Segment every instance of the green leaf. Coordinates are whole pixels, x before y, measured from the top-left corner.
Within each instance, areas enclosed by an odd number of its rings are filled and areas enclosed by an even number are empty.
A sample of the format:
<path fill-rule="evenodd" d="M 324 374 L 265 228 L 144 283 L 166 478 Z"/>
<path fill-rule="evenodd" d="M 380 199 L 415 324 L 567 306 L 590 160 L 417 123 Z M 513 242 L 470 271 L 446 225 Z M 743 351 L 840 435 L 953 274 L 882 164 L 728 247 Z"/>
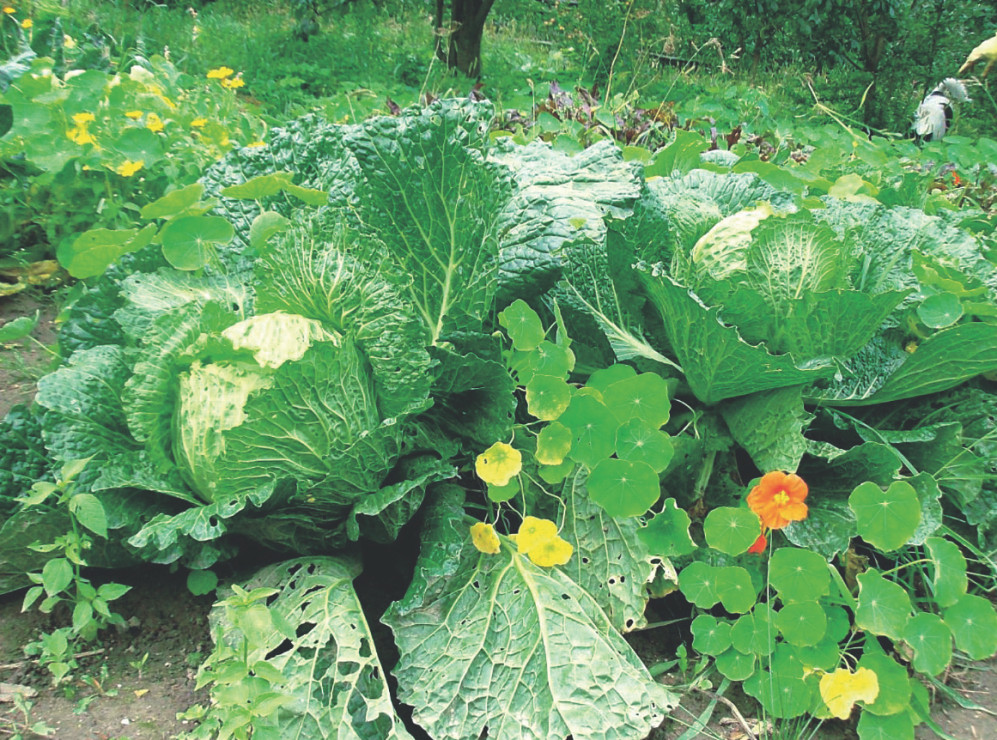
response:
<path fill-rule="evenodd" d="M 221 195 L 230 198 L 239 199 L 258 200 L 278 194 L 291 183 L 292 173 L 285 171 L 280 171 L 254 177 L 242 183 L 221 188 Z"/>
<path fill-rule="evenodd" d="M 963 316 L 963 307 L 958 297 L 947 291 L 929 296 L 923 300 L 917 309 L 917 315 L 924 324 L 930 328 L 938 329 L 947 327 L 956 323 Z"/>
<path fill-rule="evenodd" d="M 878 635 L 883 635 L 896 640 L 902 639 L 903 631 L 912 611 L 910 598 L 906 591 L 899 585 L 883 578 L 877 571 L 871 569 L 858 575 L 859 590 L 858 601 L 855 613 L 855 623 L 857 627 Z"/>
<path fill-rule="evenodd" d="M 897 713 L 887 716 L 878 716 L 867 711 L 863 711 L 859 718 L 857 729 L 859 740 L 915 740 L 914 722 L 908 713 Z"/>
<path fill-rule="evenodd" d="M 802 432 L 814 418 L 804 410 L 801 386 L 760 392 L 727 401 L 721 408 L 721 413 L 734 440 L 745 449 L 760 470 L 773 470 L 796 471 L 807 448 Z"/>
<path fill-rule="evenodd" d="M 218 579 L 216 574 L 210 570 L 189 570 L 185 584 L 192 595 L 199 596 L 205 595 L 215 590 L 218 584 Z"/>
<path fill-rule="evenodd" d="M 173 267 L 183 270 L 197 270 L 209 264 L 214 254 L 217 245 L 227 244 L 236 235 L 232 226 L 226 219 L 216 216 L 187 216 L 176 219 L 167 224 L 160 234 L 164 256 Z"/>
<path fill-rule="evenodd" d="M 537 374 L 549 375 L 566 379 L 575 366 L 575 357 L 570 347 L 545 340 L 529 353 L 529 366 Z"/>
<path fill-rule="evenodd" d="M 526 385 L 526 396 L 529 413 L 540 420 L 551 421 L 558 419 L 568 407 L 571 400 L 574 389 L 560 377 L 538 374 L 533 376 Z"/>
<path fill-rule="evenodd" d="M 622 424 L 617 431 L 616 442 L 616 454 L 619 459 L 636 462 L 640 461 L 648 464 L 659 474 L 667 468 L 674 455 L 674 446 L 669 435 L 649 425 L 641 419 L 634 419 Z"/>
<path fill-rule="evenodd" d="M 745 692 L 756 698 L 770 716 L 777 718 L 791 718 L 801 716 L 809 710 L 813 702 L 813 695 L 811 687 L 802 677 L 802 671 L 799 676 L 762 670 L 749 677 L 743 684 Z"/>
<path fill-rule="evenodd" d="M 784 602 L 813 602 L 828 593 L 830 586 L 830 578 L 827 561 L 819 555 L 809 550 L 797 548 L 780 548 L 773 553 L 769 565 L 769 577 L 771 584 Z"/>
<path fill-rule="evenodd" d="M 715 586 L 715 580 L 717 568 L 701 561 L 693 561 L 680 571 L 679 578 L 679 587 L 686 599 L 701 609 L 709 609 L 720 601 Z"/>
<path fill-rule="evenodd" d="M 57 251 L 57 256 L 60 263 L 74 278 L 88 278 L 102 274 L 111 264 L 124 254 L 136 251 L 150 243 L 157 230 L 155 224 L 148 224 L 143 229 L 113 230 L 98 228 L 84 232 L 73 241 L 61 243 Z"/>
<path fill-rule="evenodd" d="M 816 361 L 806 366 L 797 366 L 790 355 L 771 355 L 764 346 L 752 346 L 742 339 L 735 328 L 725 325 L 719 317 L 720 309 L 707 307 L 693 294 L 666 276 L 656 277 L 641 271 L 640 276 L 649 296 L 661 315 L 669 343 L 674 350 L 692 391 L 704 403 L 712 404 L 725 399 L 758 391 L 804 384 L 829 375 L 831 367 L 822 361 Z"/>
<path fill-rule="evenodd" d="M 769 655 L 775 650 L 777 630 L 773 623 L 773 612 L 769 606 L 760 604 L 752 611 L 739 617 L 732 627 L 731 638 L 733 647 L 742 653 L 762 656 Z"/>
<path fill-rule="evenodd" d="M 750 575 L 745 568 L 738 566 L 729 566 L 716 569 L 714 587 L 724 609 L 731 613 L 745 613 L 755 604 L 756 594 Z"/>
<path fill-rule="evenodd" d="M 614 415 L 600 400 L 589 395 L 575 393 L 568 407 L 558 420 L 573 431 L 570 458 L 592 469 L 601 461 L 609 457 L 614 453 L 616 431 L 619 425 Z"/>
<path fill-rule="evenodd" d="M 825 634 L 827 623 L 826 615 L 823 608 L 815 601 L 805 601 L 785 604 L 776 615 L 774 622 L 786 641 L 792 645 L 800 647 L 812 647 L 821 641 Z"/>
<path fill-rule="evenodd" d="M 33 332 L 38 323 L 40 316 L 40 311 L 36 311 L 34 316 L 22 316 L 8 321 L 0 327 L 0 344 L 12 342 L 25 338 Z"/>
<path fill-rule="evenodd" d="M 571 448 L 572 436 L 571 430 L 559 422 L 555 421 L 542 428 L 537 436 L 537 442 L 536 457 L 537 461 L 544 465 L 561 465 Z"/>
<path fill-rule="evenodd" d="M 478 738 L 487 726 L 489 737 L 521 736 L 524 731 L 541 738 L 574 736 L 593 740 L 646 735 L 677 702 L 665 688 L 656 683 L 589 594 L 558 568 L 539 568 L 507 546 L 498 555 L 484 555 L 472 547 L 466 525 L 458 514 L 464 493 L 449 486 L 427 514 L 423 545 L 413 581 L 404 599 L 392 605 L 383 620 L 393 630 L 401 658 L 395 669 L 401 700 L 414 707 L 414 720 L 437 740 Z"/>
<path fill-rule="evenodd" d="M 652 467 L 646 463 L 609 458 L 601 460 L 592 469 L 587 483 L 590 496 L 612 517 L 630 517 L 642 515 L 657 501 L 660 495 L 659 477 Z"/>
<path fill-rule="evenodd" d="M 514 349 L 521 351 L 529 351 L 538 347 L 545 338 L 546 333 L 538 315 L 523 299 L 518 299 L 498 314 L 499 324 L 506 329 Z"/>
<path fill-rule="evenodd" d="M 719 672 L 728 679 L 734 681 L 743 681 L 750 677 L 755 671 L 756 655 L 752 653 L 745 654 L 736 649 L 731 648 L 715 658 L 715 664 Z"/>
<path fill-rule="evenodd" d="M 142 127 L 129 127 L 121 134 L 111 147 L 126 159 L 136 162 L 142 162 L 144 167 L 149 168 L 163 157 L 163 149 L 159 138 L 149 129 Z"/>
<path fill-rule="evenodd" d="M 204 186 L 200 183 L 194 183 L 185 187 L 172 191 L 143 207 L 140 213 L 141 217 L 148 220 L 160 218 L 167 218 L 182 213 L 192 206 L 197 203 L 204 191 Z"/>
<path fill-rule="evenodd" d="M 632 366 L 623 364 L 614 364 L 606 368 L 602 368 L 593 373 L 586 382 L 586 386 L 602 392 L 611 385 L 621 380 L 636 377 L 636 371 Z"/>
<path fill-rule="evenodd" d="M 283 188 L 286 193 L 302 201 L 307 205 L 316 207 L 326 205 L 330 202 L 330 194 L 324 190 L 303 187 L 292 183 L 286 183 Z"/>
<path fill-rule="evenodd" d="M 667 382 L 660 376 L 655 373 L 643 373 L 637 376 L 617 381 L 606 387 L 602 392 L 604 402 L 616 416 L 619 422 L 623 424 L 635 419 L 639 419 L 656 430 L 664 425 L 670 418 L 669 388 Z"/>
<path fill-rule="evenodd" d="M 904 630 L 903 639 L 910 646 L 914 653 L 913 666 L 916 670 L 927 675 L 938 675 L 949 665 L 952 655 L 952 631 L 942 619 L 935 614 L 920 612 L 908 621 Z"/>
<path fill-rule="evenodd" d="M 883 653 L 878 645 L 867 641 L 865 651 L 857 665 L 871 670 L 878 676 L 879 692 L 874 702 L 865 706 L 863 714 L 868 713 L 881 716 L 906 715 L 906 709 L 910 706 L 911 694 L 911 681 L 908 675 L 907 669 Z"/>
<path fill-rule="evenodd" d="M 705 139 L 698 133 L 681 129 L 675 129 L 675 139 L 665 147 L 658 151 L 651 163 L 645 167 L 645 177 L 649 178 L 657 176 L 670 177 L 673 173 L 684 174 L 700 166 L 700 153 L 706 150 L 709 146 Z"/>
<path fill-rule="evenodd" d="M 78 493 L 70 497 L 68 504 L 70 511 L 80 524 L 101 537 L 107 538 L 107 518 L 103 506 L 100 501 L 95 495 L 86 493 Z"/>
<path fill-rule="evenodd" d="M 932 562 L 933 572 L 931 583 L 935 602 L 942 608 L 950 607 L 956 604 L 962 596 L 966 594 L 968 588 L 967 565 L 966 560 L 960 548 L 954 543 L 939 537 L 929 537 L 925 542 Z"/>
<path fill-rule="evenodd" d="M 710 511 L 703 523 L 704 535 L 709 546 L 729 555 L 735 556 L 746 552 L 757 539 L 761 531 L 761 524 L 758 515 L 748 509 L 728 507 L 717 507 Z"/>
<path fill-rule="evenodd" d="M 258 252 L 262 252 L 266 246 L 269 239 L 276 234 L 287 230 L 290 225 L 290 221 L 279 213 L 272 211 L 266 211 L 254 217 L 249 232 L 249 245 Z"/>
<path fill-rule="evenodd" d="M 951 630 L 955 639 L 956 647 L 963 651 L 973 660 L 984 660 L 997 652 L 997 614 L 989 600 L 979 596 L 966 594 L 958 599 L 955 604 L 943 610 L 943 618 L 945 623 Z"/>
<path fill-rule="evenodd" d="M 638 535 L 652 555 L 660 557 L 680 557 L 688 554 L 696 549 L 696 545 L 689 534 L 690 518 L 684 510 L 678 507 L 674 498 L 666 498 L 662 510 L 654 515 L 645 527 L 638 530 Z"/>
<path fill-rule="evenodd" d="M 692 647 L 700 653 L 716 656 L 729 649 L 731 645 L 730 633 L 731 625 L 727 622 L 719 622 L 715 617 L 705 614 L 701 614 L 694 619 L 691 625 L 693 640 Z"/>
<path fill-rule="evenodd" d="M 856 487 L 849 497 L 849 506 L 855 514 L 859 535 L 872 545 L 885 551 L 897 550 L 908 542 L 917 529 L 921 519 L 921 505 L 915 490 L 910 484 L 904 481 L 894 481 L 885 492 L 876 483 L 866 482 Z"/>
<path fill-rule="evenodd" d="M 56 557 L 46 562 L 42 570 L 42 585 L 47 596 L 57 595 L 64 591 L 73 582 L 74 574 L 70 561 L 63 557 Z"/>
<path fill-rule="evenodd" d="M 317 727 L 335 735 L 392 740 L 412 740 L 392 706 L 384 670 L 373 647 L 375 642 L 351 582 L 360 571 L 356 563 L 342 558 L 312 557 L 285 561 L 263 568 L 245 583 L 246 590 L 265 589 L 276 596 L 264 609 L 272 614 L 248 645 L 248 664 L 264 661 L 283 678 L 275 688 L 284 700 L 268 699 L 279 707 L 274 716 L 279 737 L 311 737 Z M 229 621 L 223 601 L 212 611 L 212 637 L 221 650 L 243 646 L 242 621 Z M 290 630 L 277 629 L 278 624 L 286 624 Z M 316 655 L 327 657 L 316 662 Z"/>

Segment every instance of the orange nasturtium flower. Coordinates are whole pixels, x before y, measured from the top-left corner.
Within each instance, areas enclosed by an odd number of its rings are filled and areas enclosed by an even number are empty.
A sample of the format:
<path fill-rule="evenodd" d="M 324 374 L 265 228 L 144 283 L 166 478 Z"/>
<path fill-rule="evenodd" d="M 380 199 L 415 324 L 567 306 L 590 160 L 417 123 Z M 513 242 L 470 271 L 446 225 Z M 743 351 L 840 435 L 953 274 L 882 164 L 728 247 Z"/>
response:
<path fill-rule="evenodd" d="M 487 554 L 497 554 L 500 550 L 500 541 L 492 525 L 484 522 L 478 522 L 471 526 L 470 531 L 473 545 L 481 552 Z"/>
<path fill-rule="evenodd" d="M 755 554 L 764 552 L 767 546 L 767 539 L 763 531 L 752 545 L 746 552 Z"/>
<path fill-rule="evenodd" d="M 808 486 L 798 475 L 774 471 L 764 475 L 761 480 L 748 494 L 747 501 L 749 508 L 759 516 L 764 528 L 773 529 L 782 529 L 791 522 L 805 519 L 808 514 L 808 507 L 803 502 L 808 492 Z"/>
<path fill-rule="evenodd" d="M 234 74 L 234 69 L 223 66 L 208 71 L 206 75 L 208 79 L 224 79 Z"/>

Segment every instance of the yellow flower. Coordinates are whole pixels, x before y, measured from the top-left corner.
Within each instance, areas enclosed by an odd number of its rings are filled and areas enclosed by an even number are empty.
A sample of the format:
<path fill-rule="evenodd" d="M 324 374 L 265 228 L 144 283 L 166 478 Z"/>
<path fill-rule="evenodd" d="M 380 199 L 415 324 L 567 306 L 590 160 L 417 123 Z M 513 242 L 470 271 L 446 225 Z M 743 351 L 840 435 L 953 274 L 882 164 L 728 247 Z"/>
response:
<path fill-rule="evenodd" d="M 853 673 L 844 668 L 840 668 L 835 671 L 822 676 L 819 683 L 819 688 L 822 699 L 834 717 L 841 719 L 848 719 L 855 701 L 873 702 L 879 694 L 878 676 L 875 672 L 867 668 L 859 668 Z"/>
<path fill-rule="evenodd" d="M 63 44 L 64 48 L 69 49 L 76 49 L 77 44 L 74 38 L 67 34 L 64 34 L 63 40 Z"/>
<path fill-rule="evenodd" d="M 245 84 L 244 80 L 240 77 L 237 77 L 229 79 L 223 79 L 221 82 L 222 86 L 229 89 L 234 89 L 243 87 Z"/>
<path fill-rule="evenodd" d="M 87 124 L 95 121 L 95 116 L 91 113 L 80 113 L 72 115 L 72 120 L 79 126 L 84 126 Z"/>
<path fill-rule="evenodd" d="M 550 567 L 567 564 L 573 552 L 572 545 L 556 535 L 555 537 L 544 541 L 532 548 L 528 554 L 529 559 L 535 564 L 542 567 Z"/>
<path fill-rule="evenodd" d="M 143 116 L 143 112 L 140 110 L 133 110 L 131 111 L 127 111 L 124 115 L 130 119 L 135 120 L 139 119 Z"/>
<path fill-rule="evenodd" d="M 526 515 L 521 524 L 515 540 L 520 554 L 526 554 L 533 548 L 545 541 L 557 537 L 557 527 L 553 521 Z"/>
<path fill-rule="evenodd" d="M 249 143 L 245 146 L 248 148 L 255 148 L 262 147 L 266 146 L 266 142 L 257 140 Z"/>
<path fill-rule="evenodd" d="M 519 474 L 522 469 L 522 457 L 520 452 L 508 444 L 501 442 L 497 442 L 478 456 L 475 463 L 475 470 L 479 478 L 491 485 L 501 487 L 507 485 L 513 477 Z"/>
<path fill-rule="evenodd" d="M 472 542 L 479 551 L 486 554 L 497 554 L 500 550 L 500 541 L 492 525 L 484 522 L 478 522 L 470 527 Z"/>
<path fill-rule="evenodd" d="M 4 6 L 3 9 L 3 13 L 8 14 L 8 15 L 13 14 L 16 12 L 15 8 L 14 8 L 10 6 Z"/>
<path fill-rule="evenodd" d="M 32 28 L 33 24 L 32 19 L 28 18 L 23 20 L 20 24 L 22 28 L 26 30 Z"/>
<path fill-rule="evenodd" d="M 133 175 L 143 167 L 144 161 L 141 160 L 137 161 L 126 160 L 114 170 L 124 177 L 129 177 Z"/>
<path fill-rule="evenodd" d="M 164 127 L 163 123 L 156 113 L 149 113 L 146 120 L 146 127 L 154 133 L 162 131 Z"/>
<path fill-rule="evenodd" d="M 71 140 L 80 145 L 97 143 L 95 139 L 89 132 L 87 128 L 89 124 L 95 120 L 95 116 L 90 113 L 79 113 L 73 115 L 72 119 L 76 125 L 67 131 L 67 137 Z"/>
<path fill-rule="evenodd" d="M 202 117 L 203 118 L 196 118 L 189 123 L 192 128 L 200 128 L 204 127 L 207 123 L 207 119 Z"/>
<path fill-rule="evenodd" d="M 224 79 L 234 74 L 234 69 L 223 66 L 208 71 L 206 75 L 208 79 Z"/>

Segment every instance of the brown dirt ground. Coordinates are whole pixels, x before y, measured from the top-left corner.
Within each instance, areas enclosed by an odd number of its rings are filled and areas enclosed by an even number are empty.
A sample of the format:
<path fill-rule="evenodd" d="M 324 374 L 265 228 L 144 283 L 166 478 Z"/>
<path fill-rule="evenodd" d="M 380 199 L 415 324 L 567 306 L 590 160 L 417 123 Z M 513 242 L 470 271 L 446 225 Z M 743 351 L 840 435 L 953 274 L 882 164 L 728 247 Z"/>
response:
<path fill-rule="evenodd" d="M 206 691 L 194 692 L 194 674 L 201 659 L 212 649 L 206 620 L 212 598 L 191 596 L 182 574 L 172 574 L 160 566 L 112 573 L 107 577 L 133 587 L 113 608 L 131 622 L 126 631 L 109 630 L 99 638 L 93 654 L 80 657 L 72 680 L 56 689 L 45 670 L 24 658 L 23 647 L 40 633 L 68 623 L 68 615 L 43 616 L 36 611 L 20 613 L 21 593 L 0 597 L 0 683 L 17 684 L 36 692 L 31 700 L 30 723 L 43 721 L 54 730 L 50 737 L 72 740 L 165 740 L 191 727 L 176 719 L 177 713 L 207 700 Z M 0 348 L 0 417 L 14 404 L 31 402 L 35 381 L 50 368 L 52 356 L 33 342 L 26 341 Z M 967 709 L 939 696 L 933 714 L 941 729 L 957 740 L 997 740 L 997 718 L 992 714 Z M 0 323 L 41 310 L 42 317 L 33 335 L 42 345 L 55 347 L 56 301 L 36 291 L 0 298 Z M 948 676 L 949 685 L 968 699 L 990 709 L 997 709 L 997 659 L 972 664 Z M 681 705 L 647 740 L 676 740 L 705 709 L 711 698 L 703 692 L 690 692 Z M 674 644 L 654 630 L 631 637 L 632 644 L 648 665 L 674 658 Z M 744 737 L 730 707 L 718 702 L 707 730 L 698 737 L 737 740 Z M 854 740 L 854 724 L 835 721 L 823 724 L 812 737 L 824 740 Z M 0 703 L 0 738 L 9 737 L 24 719 L 10 703 Z M 727 695 L 750 725 L 755 716 L 753 702 L 735 690 Z M 916 732 L 917 740 L 937 737 L 923 725 Z"/>

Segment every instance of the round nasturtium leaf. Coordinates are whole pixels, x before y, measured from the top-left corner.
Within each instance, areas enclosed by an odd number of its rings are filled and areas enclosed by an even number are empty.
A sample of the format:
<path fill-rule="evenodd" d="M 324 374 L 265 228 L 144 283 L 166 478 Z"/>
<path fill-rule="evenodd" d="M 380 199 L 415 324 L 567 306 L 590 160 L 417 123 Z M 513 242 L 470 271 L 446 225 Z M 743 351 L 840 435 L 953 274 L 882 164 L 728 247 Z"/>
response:
<path fill-rule="evenodd" d="M 960 597 L 954 605 L 943 610 L 943 619 L 953 633 L 956 646 L 974 660 L 981 660 L 989 657 L 997 651 L 997 616 L 992 605 L 983 597 L 967 594 Z"/>
<path fill-rule="evenodd" d="M 697 548 L 689 533 L 691 521 L 687 513 L 678 507 L 674 498 L 665 499 L 663 510 L 648 521 L 647 525 L 638 530 L 638 536 L 653 556 L 665 558 L 678 557 L 688 554 Z"/>
<path fill-rule="evenodd" d="M 827 619 L 823 608 L 816 602 L 795 602 L 784 605 L 775 616 L 774 622 L 786 641 L 792 645 L 802 647 L 815 646 L 824 636 L 827 625 Z"/>
<path fill-rule="evenodd" d="M 781 548 L 773 553 L 769 565 L 769 576 L 771 584 L 776 590 L 784 603 L 815 601 L 828 592 L 830 584 L 830 577 L 827 563 L 823 557 L 812 551 L 800 548 Z"/>
<path fill-rule="evenodd" d="M 947 292 L 943 292 L 928 297 L 918 306 L 917 313 L 920 320 L 930 328 L 938 329 L 948 327 L 955 323 L 962 317 L 964 310 L 959 298 L 954 294 Z"/>
<path fill-rule="evenodd" d="M 875 701 L 866 705 L 864 712 L 885 716 L 905 713 L 910 704 L 911 690 L 911 683 L 906 669 L 891 658 L 884 654 L 877 645 L 874 652 L 869 652 L 868 641 L 866 651 L 858 663 L 858 667 L 870 669 L 876 674 L 879 688 Z"/>
<path fill-rule="evenodd" d="M 719 567 L 715 574 L 715 588 L 721 603 L 725 610 L 731 613 L 746 613 L 755 603 L 756 593 L 747 570 L 739 566 Z"/>
<path fill-rule="evenodd" d="M 570 402 L 573 390 L 562 378 L 548 375 L 534 375 L 526 386 L 526 396 L 529 413 L 540 420 L 551 421 L 558 419 L 567 408 Z"/>
<path fill-rule="evenodd" d="M 921 612 L 909 619 L 904 630 L 903 638 L 910 646 L 914 652 L 913 665 L 916 671 L 933 676 L 939 674 L 948 666 L 952 656 L 952 631 L 942 619 L 934 614 Z"/>
<path fill-rule="evenodd" d="M 538 347 L 545 337 L 545 331 L 538 315 L 523 299 L 518 299 L 500 313 L 498 317 L 500 325 L 506 329 L 514 349 L 522 351 L 529 351 Z"/>
<path fill-rule="evenodd" d="M 669 388 L 667 382 L 659 375 L 649 372 L 615 382 L 602 390 L 604 401 L 613 412 L 621 424 L 633 419 L 640 419 L 657 430 L 669 420 L 670 412 Z"/>
<path fill-rule="evenodd" d="M 802 677 L 791 676 L 766 670 L 761 670 L 742 683 L 745 692 L 755 697 L 770 716 L 783 719 L 797 717 L 806 713 L 810 707 L 813 699 L 811 687 Z"/>
<path fill-rule="evenodd" d="M 145 167 L 149 167 L 163 157 L 163 149 L 158 137 L 150 130 L 146 128 L 131 127 L 125 130 L 111 147 L 129 161 L 142 161 Z"/>
<path fill-rule="evenodd" d="M 142 208 L 140 212 L 141 218 L 149 220 L 172 216 L 181 213 L 198 202 L 204 190 L 204 185 L 200 183 L 195 183 L 170 192 Z"/>
<path fill-rule="evenodd" d="M 915 488 L 905 481 L 894 481 L 885 492 L 876 483 L 866 482 L 861 484 L 853 490 L 848 499 L 849 508 L 855 513 L 858 534 L 867 542 L 876 547 L 885 551 L 890 551 L 898 549 L 907 543 L 916 531 L 921 520 L 921 506 Z"/>
<path fill-rule="evenodd" d="M 886 636 L 896 640 L 902 639 L 903 631 L 912 610 L 910 598 L 906 591 L 899 585 L 883 578 L 877 571 L 871 569 L 858 575 L 859 591 L 855 613 L 855 626 L 875 634 Z"/>
<path fill-rule="evenodd" d="M 279 171 L 254 177 L 244 182 L 228 186 L 221 190 L 221 195 L 229 198 L 253 200 L 257 200 L 278 194 L 290 184 L 292 179 L 292 173 L 285 171 Z"/>
<path fill-rule="evenodd" d="M 557 420 L 572 430 L 572 446 L 569 454 L 572 459 L 592 469 L 596 464 L 612 455 L 615 448 L 615 439 L 618 422 L 602 401 L 595 397 L 578 392 L 572 398 L 566 410 Z"/>
<path fill-rule="evenodd" d="M 566 379 L 575 366 L 575 355 L 569 347 L 553 343 L 548 340 L 543 340 L 530 354 L 530 363 L 535 373 L 554 376 Z"/>
<path fill-rule="evenodd" d="M 489 500 L 495 503 L 501 503 L 512 499 L 521 491 L 521 485 L 518 477 L 513 477 L 507 484 L 499 486 L 491 484 L 487 484 L 487 493 Z"/>
<path fill-rule="evenodd" d="M 633 419 L 622 424 L 617 431 L 616 442 L 616 454 L 620 459 L 646 462 L 658 473 L 665 470 L 671 461 L 674 454 L 674 447 L 670 436 L 640 419 Z"/>
<path fill-rule="evenodd" d="M 701 561 L 693 561 L 682 570 L 679 575 L 679 587 L 686 599 L 701 609 L 708 609 L 715 605 L 719 600 L 714 583 L 716 568 Z"/>
<path fill-rule="evenodd" d="M 915 740 L 914 722 L 909 713 L 905 712 L 893 714 L 888 716 L 878 716 L 867 711 L 863 711 L 859 717 L 857 728 L 858 736 L 862 740 Z"/>
<path fill-rule="evenodd" d="M 629 365 L 619 364 L 615 364 L 605 368 L 598 370 L 589 377 L 586 386 L 597 390 L 601 392 L 617 381 L 635 377 L 637 374 L 635 369 Z"/>
<path fill-rule="evenodd" d="M 160 233 L 164 258 L 175 268 L 182 270 L 197 270 L 209 264 L 214 253 L 216 245 L 228 243 L 234 236 L 235 232 L 230 222 L 224 218 L 215 216 L 185 216 L 167 224 Z"/>
<path fill-rule="evenodd" d="M 929 537 L 925 543 L 929 552 L 934 570 L 931 582 L 935 601 L 942 608 L 953 606 L 967 592 L 968 584 L 966 559 L 957 544 L 939 537 Z"/>
<path fill-rule="evenodd" d="M 602 507 L 612 517 L 627 517 L 638 516 L 646 512 L 660 497 L 660 486 L 657 473 L 647 463 L 627 461 L 611 458 L 602 460 L 591 470 L 587 482 L 587 486 L 590 498 Z"/>
<path fill-rule="evenodd" d="M 752 612 L 742 615 L 733 625 L 731 635 L 732 646 L 740 652 L 758 655 L 769 655 L 775 650 L 775 639 L 778 631 L 772 622 L 772 611 L 770 607 L 759 604 Z"/>
<path fill-rule="evenodd" d="M 758 515 L 746 508 L 718 507 L 709 512 L 703 523 L 704 535 L 709 546 L 731 556 L 735 556 L 746 552 L 757 540 L 761 527 Z"/>
<path fill-rule="evenodd" d="M 557 465 L 541 465 L 538 472 L 542 480 L 552 485 L 560 483 L 575 469 L 576 463 L 570 460 L 565 460 Z"/>
<path fill-rule="evenodd" d="M 833 670 L 839 664 L 841 655 L 841 648 L 837 641 L 828 639 L 826 633 L 824 638 L 814 645 L 807 647 L 805 651 L 801 651 L 801 658 L 805 666 L 810 670 L 818 669 L 825 671 Z"/>
<path fill-rule="evenodd" d="M 727 650 L 731 645 L 730 637 L 731 625 L 726 622 L 720 622 L 712 616 L 704 614 L 699 616 L 692 622 L 691 627 L 694 638 L 692 646 L 698 653 L 716 656 Z"/>
<path fill-rule="evenodd" d="M 752 653 L 745 654 L 733 648 L 715 657 L 715 664 L 720 673 L 730 680 L 735 681 L 742 681 L 750 677 L 755 671 L 756 656 Z"/>
<path fill-rule="evenodd" d="M 824 604 L 823 607 L 827 620 L 827 624 L 825 638 L 833 641 L 836 643 L 844 639 L 848 634 L 851 628 L 851 622 L 847 612 L 843 607 Z"/>
<path fill-rule="evenodd" d="M 535 456 L 538 462 L 544 465 L 560 465 L 570 450 L 572 437 L 571 431 L 560 422 L 554 421 L 542 429 L 537 436 L 537 447 Z"/>

